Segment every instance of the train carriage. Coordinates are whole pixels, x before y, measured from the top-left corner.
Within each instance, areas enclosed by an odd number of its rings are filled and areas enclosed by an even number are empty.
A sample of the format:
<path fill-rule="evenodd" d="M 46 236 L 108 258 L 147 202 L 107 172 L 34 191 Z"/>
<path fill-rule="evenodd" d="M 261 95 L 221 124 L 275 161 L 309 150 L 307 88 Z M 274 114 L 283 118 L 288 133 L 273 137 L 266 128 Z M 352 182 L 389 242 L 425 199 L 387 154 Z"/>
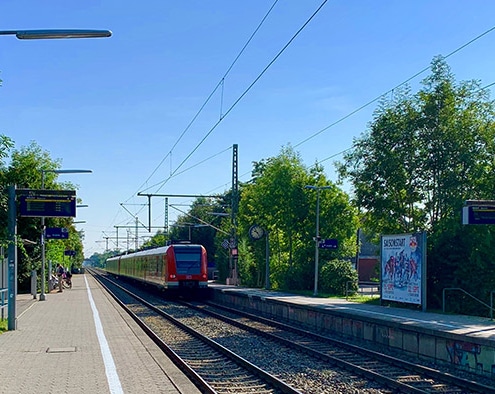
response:
<path fill-rule="evenodd" d="M 156 284 L 166 289 L 176 290 L 187 289 L 203 289 L 208 287 L 207 257 L 205 248 L 201 245 L 191 244 L 174 244 L 172 245 L 150 249 L 128 254 L 117 256 L 107 259 L 106 264 L 106 271 L 120 276 L 132 278 L 145 282 Z"/>

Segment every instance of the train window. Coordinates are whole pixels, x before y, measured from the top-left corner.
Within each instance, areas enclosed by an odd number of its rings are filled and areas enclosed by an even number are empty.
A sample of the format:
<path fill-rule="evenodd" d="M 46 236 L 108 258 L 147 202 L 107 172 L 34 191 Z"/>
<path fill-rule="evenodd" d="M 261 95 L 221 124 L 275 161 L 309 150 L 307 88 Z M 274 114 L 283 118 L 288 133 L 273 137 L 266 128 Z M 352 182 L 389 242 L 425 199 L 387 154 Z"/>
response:
<path fill-rule="evenodd" d="M 201 252 L 201 248 L 174 248 L 176 265 L 176 270 L 177 274 L 199 274 L 201 267 L 201 258 L 202 254 Z"/>

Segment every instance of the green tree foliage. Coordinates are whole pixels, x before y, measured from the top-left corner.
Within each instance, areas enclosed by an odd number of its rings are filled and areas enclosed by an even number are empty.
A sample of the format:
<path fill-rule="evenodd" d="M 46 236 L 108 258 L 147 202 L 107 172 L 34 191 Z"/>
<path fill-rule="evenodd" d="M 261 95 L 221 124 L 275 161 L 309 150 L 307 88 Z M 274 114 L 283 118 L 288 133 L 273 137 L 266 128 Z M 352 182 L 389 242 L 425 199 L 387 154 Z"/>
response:
<path fill-rule="evenodd" d="M 164 246 L 166 245 L 169 238 L 165 231 L 156 231 L 158 232 L 147 241 L 143 243 L 142 248 L 143 249 L 154 248 Z"/>
<path fill-rule="evenodd" d="M 209 263 L 213 264 L 216 251 L 215 237 L 217 230 L 217 224 L 220 223 L 219 217 L 214 214 L 221 211 L 222 207 L 218 199 L 207 197 L 198 197 L 193 202 L 188 212 L 183 212 L 178 218 L 176 222 L 172 227 L 170 233 L 170 239 L 175 240 L 189 241 L 192 243 L 203 245 L 206 249 Z M 222 200 L 222 195 L 218 197 Z"/>
<path fill-rule="evenodd" d="M 0 184 L 4 190 L 7 185 L 8 187 L 7 174 L 7 167 L 5 161 L 9 156 L 10 152 L 14 145 L 13 141 L 10 138 L 0 134 Z M 4 192 L 0 194 L 0 237 L 2 244 L 5 248 L 7 246 L 6 241 L 8 238 L 7 230 L 8 226 L 7 206 L 8 202 L 8 194 L 5 190 Z"/>
<path fill-rule="evenodd" d="M 84 264 L 93 267 L 100 268 L 104 268 L 107 258 L 108 258 L 121 254 L 121 250 L 113 250 L 111 251 L 105 251 L 107 252 L 101 254 L 99 253 L 93 253 L 93 255 L 88 259 L 84 261 Z"/>
<path fill-rule="evenodd" d="M 253 181 L 242 188 L 239 210 L 239 230 L 241 235 L 246 236 L 251 225 L 258 224 L 268 231 L 270 243 L 270 260 L 271 282 L 274 288 L 297 289 L 311 289 L 313 285 L 316 211 L 316 191 L 305 189 L 306 185 L 328 186 L 329 189 L 321 190 L 320 199 L 320 234 L 322 238 L 337 238 L 342 246 L 338 251 L 321 250 L 320 257 L 322 262 L 337 257 L 349 257 L 353 255 L 355 241 L 352 241 L 357 227 L 356 211 L 352 208 L 346 195 L 324 177 L 322 169 L 317 166 L 311 172 L 304 166 L 298 154 L 290 147 L 285 147 L 278 156 L 254 163 Z M 255 285 L 261 285 L 265 275 L 265 241 L 251 241 L 252 245 L 247 262 L 241 262 L 251 267 L 245 271 L 248 277 L 241 280 L 257 279 Z"/>
<path fill-rule="evenodd" d="M 7 223 L 7 186 L 16 184 L 16 188 L 39 189 L 44 185 L 45 189 L 74 189 L 77 188 L 69 183 L 57 183 L 57 173 L 49 172 L 60 168 L 60 161 L 51 159 L 50 155 L 33 141 L 29 146 L 18 149 L 13 149 L 13 143 L 9 138 L 0 138 L 1 199 L 3 208 L 0 213 L 2 222 Z M 37 270 L 39 276 L 41 268 L 41 246 L 40 242 L 42 230 L 40 218 L 20 217 L 18 212 L 17 222 L 18 248 L 18 269 L 19 291 L 29 290 L 31 269 Z M 64 262 L 68 266 L 72 265 L 79 267 L 83 259 L 83 248 L 82 243 L 83 233 L 77 231 L 73 223 L 73 218 L 45 218 L 45 227 L 66 227 L 69 232 L 69 238 L 65 240 L 47 240 L 45 245 L 46 257 L 46 262 Z M 71 258 L 64 255 L 64 250 L 72 250 L 76 251 L 76 256 Z M 11 149 L 10 163 L 7 168 L 2 162 L 7 157 Z M 7 239 L 7 225 L 2 227 L 2 240 Z"/>
<path fill-rule="evenodd" d="M 428 234 L 428 293 L 431 306 L 439 306 L 442 288 L 458 286 L 485 300 L 493 282 L 491 274 L 483 279 L 485 286 L 472 279 L 481 272 L 490 272 L 487 266 L 494 258 L 494 240 L 491 227 L 487 226 L 476 229 L 461 226 L 461 209 L 466 199 L 493 199 L 495 170 L 494 166 L 495 144 L 494 104 L 478 81 L 456 83 L 448 65 L 440 56 L 432 61 L 431 74 L 423 80 L 419 93 L 412 94 L 407 90 L 398 92 L 389 100 L 383 100 L 376 111 L 367 131 L 354 142 L 354 150 L 346 154 L 339 170 L 341 177 L 349 179 L 353 184 L 355 202 L 364 213 L 364 224 L 369 232 L 376 234 L 404 233 L 426 230 Z"/>

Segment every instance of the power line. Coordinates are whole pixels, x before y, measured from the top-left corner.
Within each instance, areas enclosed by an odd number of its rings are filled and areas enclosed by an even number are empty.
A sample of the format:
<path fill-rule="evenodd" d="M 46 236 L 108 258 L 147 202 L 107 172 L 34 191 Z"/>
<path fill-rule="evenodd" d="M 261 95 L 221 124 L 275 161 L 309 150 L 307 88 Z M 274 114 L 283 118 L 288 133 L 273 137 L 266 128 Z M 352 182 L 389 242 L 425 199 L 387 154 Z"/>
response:
<path fill-rule="evenodd" d="M 287 48 L 292 42 L 321 9 L 328 0 L 325 0 L 306 22 L 293 36 L 288 42 L 258 76 L 238 98 L 215 124 L 206 134 L 203 138 L 189 154 L 171 174 L 169 178 L 153 186 L 161 185 L 159 189 L 170 179 L 174 176 L 184 173 L 187 169 L 179 173 L 176 173 L 204 142 L 220 123 L 233 109 L 251 89 Z M 419 71 L 404 81 L 354 110 L 348 114 L 320 130 L 293 146 L 295 147 L 300 146 L 350 117 L 373 103 L 419 76 L 431 68 L 431 65 Z M 226 77 L 239 57 L 245 49 L 277 2 L 277 0 L 272 6 L 260 24 L 229 68 L 222 79 L 217 85 L 191 122 L 181 135 L 173 147 L 174 149 L 207 103 Z M 447 59 L 473 43 L 495 30 L 495 25 L 443 57 Z M 158 166 L 143 184 L 141 187 L 149 181 L 164 161 L 171 153 L 171 150 L 162 160 Z M 340 152 L 332 155 L 318 162 L 320 163 L 342 154 L 354 148 L 348 148 Z M 482 90 L 495 85 L 495 82 L 480 89 Z M 208 159 L 204 159 L 202 163 Z"/>
<path fill-rule="evenodd" d="M 383 93 L 341 118 L 308 137 L 294 146 L 297 147 L 305 143 L 310 140 L 319 135 L 330 128 L 340 123 L 380 99 L 384 96 L 390 93 L 409 82 L 430 69 L 432 65 L 429 65 L 416 73 L 412 76 L 407 79 L 394 87 Z M 446 59 L 450 57 L 486 35 L 495 30 L 495 26 L 494 26 L 469 41 L 443 57 Z"/>
<path fill-rule="evenodd" d="M 294 146 L 297 147 L 307 142 L 325 131 L 349 118 L 350 117 L 373 103 L 414 79 L 431 68 L 431 64 L 416 73 L 399 84 L 357 108 L 341 118 L 308 137 Z M 495 25 L 489 29 L 485 31 L 449 53 L 443 58 L 447 59 L 481 38 L 495 30 Z M 315 165 L 320 164 L 332 158 L 339 156 L 348 151 L 354 148 L 350 147 L 323 159 L 317 162 Z M 477 91 L 478 92 L 486 89 L 494 85 L 495 85 L 495 81 Z M 241 175 L 241 177 L 248 174 L 250 171 Z M 215 190 L 223 186 L 223 185 L 213 189 Z"/>
<path fill-rule="evenodd" d="M 266 72 L 289 46 L 311 21 L 320 11 L 327 2 L 329 0 L 324 0 L 318 8 L 295 34 L 291 38 L 277 54 L 254 80 L 248 87 L 235 101 L 226 112 L 222 118 L 217 121 L 211 129 L 210 129 L 196 146 L 186 157 L 179 165 L 172 174 L 179 170 L 185 163 L 195 152 L 211 134 L 217 127 L 221 122 L 234 108 L 244 97 L 261 78 Z"/>
<path fill-rule="evenodd" d="M 176 173 L 171 175 L 166 179 L 148 187 L 142 191 L 146 191 L 152 188 L 157 186 L 162 185 L 172 178 L 184 173 L 204 163 L 205 162 L 210 160 L 228 151 L 233 147 L 229 146 L 221 151 L 189 167 L 178 173 Z"/>
<path fill-rule="evenodd" d="M 139 188 L 140 189 L 147 183 L 161 166 L 166 159 L 171 156 L 173 151 L 193 124 L 209 102 L 220 86 L 223 88 L 224 81 L 238 60 L 252 40 L 263 24 L 279 0 L 275 0 L 270 8 L 249 38 L 226 71 L 223 76 L 206 99 L 200 108 L 186 127 L 181 134 L 168 153 L 162 159 L 156 168 L 152 172 L 150 176 L 143 182 Z M 220 114 L 220 118 L 223 118 L 222 114 Z M 223 92 L 222 94 L 222 100 L 223 98 Z M 169 181 L 167 179 L 165 182 Z M 148 189 L 152 187 L 151 185 Z"/>

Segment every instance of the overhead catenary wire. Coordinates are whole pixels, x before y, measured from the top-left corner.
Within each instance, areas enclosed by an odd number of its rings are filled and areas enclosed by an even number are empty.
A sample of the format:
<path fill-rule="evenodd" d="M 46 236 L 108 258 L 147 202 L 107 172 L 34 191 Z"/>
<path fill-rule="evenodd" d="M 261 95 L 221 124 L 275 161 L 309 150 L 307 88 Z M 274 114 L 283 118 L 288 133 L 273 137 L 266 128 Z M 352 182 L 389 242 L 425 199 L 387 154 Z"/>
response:
<path fill-rule="evenodd" d="M 213 155 L 210 156 L 201 161 L 196 163 L 180 172 L 173 174 L 172 174 L 165 180 L 154 184 L 141 191 L 141 192 L 146 191 L 155 187 L 161 185 L 172 178 L 182 174 L 218 156 L 232 149 L 232 146 L 230 146 L 218 152 Z"/>
<path fill-rule="evenodd" d="M 167 158 L 170 158 L 170 166 L 172 169 L 172 157 L 173 151 L 196 120 L 217 91 L 220 86 L 222 88 L 221 99 L 220 117 L 221 119 L 225 116 L 222 114 L 223 100 L 223 89 L 225 80 L 239 59 L 262 26 L 272 11 L 279 0 L 275 0 L 258 25 L 230 65 L 218 83 L 206 99 L 203 104 L 181 134 L 170 150 L 162 159 L 145 181 L 137 188 L 139 189 L 124 202 L 127 202 L 133 198 L 151 179 L 163 164 Z M 179 173 L 173 173 L 171 169 L 169 177 L 164 180 L 146 188 L 145 190 L 148 190 L 156 186 L 161 186 L 157 191 L 161 190 L 162 186 L 172 178 L 188 170 L 185 170 Z M 139 215 L 142 212 L 143 208 L 136 212 L 133 216 Z M 113 221 L 114 223 L 118 214 L 118 212 Z M 208 160 L 206 158 L 203 162 Z"/>
<path fill-rule="evenodd" d="M 386 95 L 401 87 L 417 77 L 430 69 L 432 65 L 429 65 L 416 73 L 399 84 L 390 89 L 371 100 L 356 109 L 352 111 L 348 114 L 327 126 L 313 134 L 308 137 L 295 145 L 293 147 L 297 147 L 305 143 L 345 120 L 358 112 L 359 112 L 373 103 L 379 100 Z M 443 57 L 446 59 L 452 56 L 468 46 L 491 32 L 495 30 L 495 26 L 494 26 L 462 45 L 445 56 Z"/>
<path fill-rule="evenodd" d="M 397 85 L 357 108 L 341 118 L 313 134 L 295 145 L 294 147 L 300 146 L 326 131 L 336 125 L 342 122 L 372 104 L 376 102 L 386 95 L 401 87 L 419 76 L 430 69 L 432 65 L 428 65 L 413 75 Z M 225 114 L 224 117 L 234 108 L 249 91 L 270 67 L 318 12 L 319 12 L 326 2 L 325 0 L 319 7 L 298 31 L 293 36 L 289 41 L 279 52 L 275 57 L 255 79 L 231 106 Z M 491 32 L 495 30 L 495 26 L 490 28 L 444 56 L 445 59 L 447 59 Z M 213 126 L 185 159 L 183 160 L 172 174 L 173 174 L 189 159 L 221 122 L 223 118 L 218 121 Z M 325 161 L 336 156 L 333 155 L 325 159 Z M 337 154 L 338 155 L 350 149 L 349 148 Z M 160 188 L 167 182 L 165 181 Z"/>
<path fill-rule="evenodd" d="M 373 103 L 377 101 L 385 95 L 391 93 L 396 89 L 407 83 L 420 75 L 430 69 L 430 65 L 419 71 L 409 78 L 380 95 L 364 104 L 343 117 L 334 122 L 306 138 L 295 145 L 295 147 L 300 146 L 321 134 L 355 114 Z M 283 51 L 290 43 L 292 40 L 288 43 L 253 82 L 234 103 L 223 116 L 220 116 L 221 119 L 211 128 L 199 143 L 171 174 L 176 176 L 185 172 L 186 170 L 179 172 L 178 171 L 195 152 L 215 129 L 223 118 L 231 112 L 234 107 L 238 104 L 254 85 L 268 69 Z M 444 58 L 448 58 L 495 30 L 495 26 L 487 30 L 477 36 L 448 54 Z M 318 162 L 321 163 L 345 152 L 353 148 L 349 148 L 334 154 Z M 161 164 L 159 165 L 145 183 L 151 178 Z M 168 179 L 154 186 L 161 184 L 161 189 Z M 495 82 L 482 88 L 484 89 L 493 86 Z M 166 159 L 167 155 L 162 161 Z"/>
<path fill-rule="evenodd" d="M 371 100 L 360 106 L 346 115 L 340 118 L 334 122 L 314 133 L 298 143 L 294 146 L 295 148 L 302 145 L 336 125 L 349 118 L 383 97 L 393 92 L 419 76 L 430 69 L 431 65 L 425 67 L 402 82 Z M 446 59 L 452 56 L 473 43 L 495 30 L 495 26 L 493 26 L 457 48 L 443 57 Z M 353 149 L 353 147 L 349 147 L 339 152 L 333 154 L 323 159 L 316 162 L 314 166 L 341 155 Z M 495 84 L 495 82 L 483 87 L 479 91 L 485 90 Z M 252 171 L 248 171 L 240 176 L 242 178 Z M 225 185 L 225 184 L 212 189 L 212 190 L 216 190 Z"/>
<path fill-rule="evenodd" d="M 171 157 L 174 150 L 179 143 L 194 123 L 220 87 L 222 88 L 222 100 L 221 107 L 223 104 L 223 89 L 225 80 L 239 59 L 253 39 L 272 11 L 279 0 L 275 0 L 256 28 L 232 62 L 223 76 L 208 96 L 202 105 L 182 132 L 176 141 L 172 146 L 170 150 L 162 159 L 145 181 L 139 186 L 138 190 L 144 187 L 158 170 L 168 157 Z M 222 111 L 222 107 L 220 110 L 220 119 L 223 118 Z M 134 195 L 129 198 L 130 200 Z"/>
<path fill-rule="evenodd" d="M 314 18 L 321 10 L 328 0 L 324 0 L 320 5 L 306 21 L 296 32 L 284 46 L 275 56 L 254 80 L 234 102 L 225 113 L 222 118 L 217 121 L 210 129 L 200 141 L 193 149 L 183 160 L 177 167 L 172 174 L 178 171 L 189 159 L 204 142 L 218 126 L 222 121 L 237 105 L 254 86 L 275 62 L 297 37 L 306 27 Z"/>

